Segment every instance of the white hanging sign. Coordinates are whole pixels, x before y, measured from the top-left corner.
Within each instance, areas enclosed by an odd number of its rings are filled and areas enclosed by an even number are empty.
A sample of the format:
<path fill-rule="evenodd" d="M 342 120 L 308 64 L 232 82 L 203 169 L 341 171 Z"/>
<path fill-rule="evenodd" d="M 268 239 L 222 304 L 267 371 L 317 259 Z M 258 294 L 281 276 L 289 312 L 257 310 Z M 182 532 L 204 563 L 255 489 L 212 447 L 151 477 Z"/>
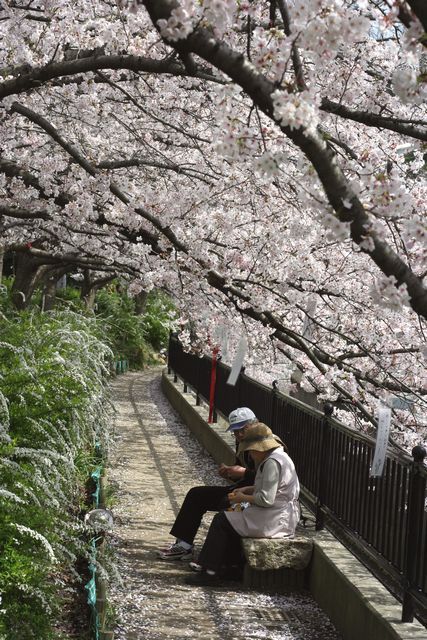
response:
<path fill-rule="evenodd" d="M 241 368 L 243 364 L 247 349 L 247 341 L 245 336 L 242 336 L 240 339 L 229 376 L 227 380 L 227 384 L 234 386 L 238 378 Z"/>
<path fill-rule="evenodd" d="M 377 436 L 374 457 L 370 472 L 370 477 L 380 477 L 383 472 L 384 464 L 386 455 L 389 436 L 391 417 L 391 410 L 388 406 L 380 405 L 378 412 L 378 421 Z"/>

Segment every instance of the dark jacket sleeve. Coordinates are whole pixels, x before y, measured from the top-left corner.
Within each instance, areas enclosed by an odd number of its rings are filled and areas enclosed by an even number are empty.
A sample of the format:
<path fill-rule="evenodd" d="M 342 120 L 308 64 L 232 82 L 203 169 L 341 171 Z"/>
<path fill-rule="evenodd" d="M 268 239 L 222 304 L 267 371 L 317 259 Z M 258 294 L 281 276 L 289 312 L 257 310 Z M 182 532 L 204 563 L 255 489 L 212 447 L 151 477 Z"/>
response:
<path fill-rule="evenodd" d="M 246 469 L 245 474 L 240 482 L 240 486 L 252 486 L 254 483 L 256 472 L 254 463 L 248 452 L 244 452 L 241 459 L 236 457 L 236 464 L 243 465 Z"/>

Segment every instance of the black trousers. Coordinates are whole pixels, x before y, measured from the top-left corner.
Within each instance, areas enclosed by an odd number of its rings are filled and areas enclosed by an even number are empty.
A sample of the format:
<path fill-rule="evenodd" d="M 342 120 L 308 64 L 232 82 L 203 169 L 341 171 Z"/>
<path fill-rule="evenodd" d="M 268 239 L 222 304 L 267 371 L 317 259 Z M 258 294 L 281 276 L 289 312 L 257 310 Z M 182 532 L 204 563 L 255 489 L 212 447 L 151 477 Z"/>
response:
<path fill-rule="evenodd" d="M 215 515 L 213 519 L 197 562 L 205 568 L 218 572 L 232 565 L 243 566 L 244 559 L 241 544 L 241 537 L 234 529 L 227 518 L 224 511 Z"/>
<path fill-rule="evenodd" d="M 247 483 L 243 480 L 232 485 L 224 486 L 201 486 L 193 487 L 187 494 L 170 532 L 173 536 L 186 542 L 192 544 L 199 528 L 203 515 L 208 511 L 222 511 L 227 509 L 230 504 L 227 497 L 228 493 L 239 486 L 243 486 Z"/>

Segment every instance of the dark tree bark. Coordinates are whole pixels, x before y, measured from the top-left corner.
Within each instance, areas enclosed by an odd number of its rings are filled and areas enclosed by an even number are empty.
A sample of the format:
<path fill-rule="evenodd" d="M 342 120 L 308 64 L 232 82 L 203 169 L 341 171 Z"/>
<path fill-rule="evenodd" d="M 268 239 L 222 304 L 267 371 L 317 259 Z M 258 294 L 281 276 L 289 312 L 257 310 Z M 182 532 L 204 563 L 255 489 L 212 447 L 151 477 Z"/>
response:
<path fill-rule="evenodd" d="M 137 294 L 135 298 L 135 313 L 138 315 L 142 315 L 145 311 L 148 296 L 148 292 L 147 291 L 143 290 Z"/>
<path fill-rule="evenodd" d="M 48 269 L 48 265 L 42 262 L 37 258 L 33 257 L 29 252 L 17 252 L 15 255 L 15 276 L 11 291 L 12 301 L 17 310 L 23 310 L 27 308 L 36 289 L 43 279 Z"/>
<path fill-rule="evenodd" d="M 57 285 L 62 276 L 70 271 L 70 267 L 58 268 L 52 268 L 54 269 L 48 267 L 45 274 L 44 281 L 43 299 L 42 308 L 44 311 L 48 311 L 52 310 L 55 306 L 56 301 Z"/>
<path fill-rule="evenodd" d="M 111 274 L 102 278 L 92 278 L 90 269 L 85 269 L 83 273 L 84 277 L 81 288 L 81 298 L 85 303 L 86 308 L 89 310 L 93 310 L 96 296 L 96 292 L 101 288 L 113 280 L 117 277 L 116 273 Z"/>

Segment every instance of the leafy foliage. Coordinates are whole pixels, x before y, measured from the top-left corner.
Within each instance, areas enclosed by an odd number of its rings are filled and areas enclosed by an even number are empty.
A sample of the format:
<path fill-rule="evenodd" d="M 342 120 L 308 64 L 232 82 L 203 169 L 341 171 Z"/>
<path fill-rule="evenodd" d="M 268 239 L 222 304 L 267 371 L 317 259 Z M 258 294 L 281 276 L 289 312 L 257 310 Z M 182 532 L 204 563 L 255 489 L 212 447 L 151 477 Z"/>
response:
<path fill-rule="evenodd" d="M 85 504 L 85 482 L 95 463 L 93 453 L 98 442 L 106 453 L 109 445 L 109 407 L 106 384 L 114 357 L 126 357 L 137 367 L 153 359 L 155 351 L 166 346 L 173 309 L 168 297 L 160 292 L 151 292 L 146 298 L 143 314 L 136 314 L 135 302 L 124 289 L 113 285 L 98 293 L 96 314 L 82 311 L 78 289 L 68 288 L 60 292 L 61 305 L 66 308 L 42 314 L 35 306 L 24 312 L 16 313 L 10 302 L 10 281 L 0 289 L 0 524 L 0 640 L 47 640 L 54 637 L 53 624 L 60 608 L 64 574 L 73 574 L 76 560 L 87 553 L 83 535 L 86 530 L 78 517 Z"/>
<path fill-rule="evenodd" d="M 128 296 L 126 291 L 110 288 L 101 290 L 97 295 L 97 312 L 102 320 L 106 330 L 105 338 L 116 355 L 128 359 L 131 365 L 137 368 L 154 361 L 154 352 L 166 348 L 171 324 L 174 314 L 173 304 L 163 292 L 153 291 L 148 294 L 142 314 L 137 314 L 134 299 Z"/>
<path fill-rule="evenodd" d="M 82 500 L 82 486 L 93 464 L 92 453 L 96 442 L 100 442 L 104 450 L 108 450 L 109 434 L 109 415 L 106 388 L 112 352 L 98 337 L 99 329 L 97 320 L 68 311 L 41 314 L 35 310 L 20 314 L 3 313 L 8 305 L 4 288 L 1 298 L 0 393 L 0 592 L 2 600 L 0 614 L 0 640 L 43 640 L 54 637 L 52 625 L 60 605 L 61 575 L 72 573 L 76 558 L 87 553 L 82 537 L 84 527 L 78 517 Z"/>

